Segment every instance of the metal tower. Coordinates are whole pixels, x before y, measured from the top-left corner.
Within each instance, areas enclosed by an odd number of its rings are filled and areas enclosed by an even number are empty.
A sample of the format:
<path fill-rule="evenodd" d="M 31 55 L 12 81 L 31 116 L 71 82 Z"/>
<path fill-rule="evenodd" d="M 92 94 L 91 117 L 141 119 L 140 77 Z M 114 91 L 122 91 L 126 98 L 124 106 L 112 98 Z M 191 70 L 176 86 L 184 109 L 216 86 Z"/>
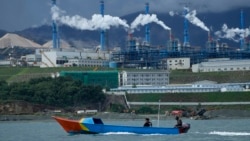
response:
<path fill-rule="evenodd" d="M 183 46 L 186 47 L 190 46 L 189 39 L 189 33 L 188 29 L 189 29 L 188 21 L 185 17 L 188 13 L 188 8 L 186 7 L 184 7 L 184 13 L 183 11 L 184 21 L 184 41 Z"/>
<path fill-rule="evenodd" d="M 146 24 L 145 27 L 145 41 L 148 43 L 150 43 L 150 29 L 149 24 Z M 145 14 L 149 14 L 149 3 L 146 3 L 145 6 Z"/>
<path fill-rule="evenodd" d="M 105 47 L 105 30 L 101 30 L 100 35 L 100 47 L 101 51 L 105 51 L 106 50 Z M 102 16 L 103 18 L 104 16 L 104 1 L 102 0 L 100 2 L 100 13 Z"/>
<path fill-rule="evenodd" d="M 242 29 L 244 29 L 244 14 L 243 10 L 241 10 L 240 17 L 241 30 Z M 244 34 L 243 38 L 240 39 L 240 46 L 242 50 L 244 48 L 244 44 L 245 36 Z"/>
<path fill-rule="evenodd" d="M 59 41 L 58 30 L 57 25 L 55 20 L 53 20 L 52 23 L 52 37 L 53 45 L 53 49 L 60 48 L 60 41 L 59 43 L 60 39 Z M 56 6 L 56 0 L 52 0 L 52 7 Z"/>

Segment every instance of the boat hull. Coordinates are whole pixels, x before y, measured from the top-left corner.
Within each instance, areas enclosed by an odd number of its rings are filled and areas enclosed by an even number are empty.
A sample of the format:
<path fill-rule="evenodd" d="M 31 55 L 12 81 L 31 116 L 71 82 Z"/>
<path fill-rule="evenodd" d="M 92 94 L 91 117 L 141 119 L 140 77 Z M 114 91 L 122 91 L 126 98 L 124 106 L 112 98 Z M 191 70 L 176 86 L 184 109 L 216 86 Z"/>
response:
<path fill-rule="evenodd" d="M 83 119 L 78 121 L 76 120 L 71 120 L 63 118 L 57 117 L 53 117 L 63 128 L 65 131 L 71 134 L 79 134 L 77 133 L 84 134 L 90 134 L 109 133 L 124 132 L 128 133 L 141 134 L 174 134 L 185 133 L 189 130 L 189 126 L 187 130 L 177 128 L 173 128 L 153 127 L 144 127 L 126 126 L 108 125 L 91 123 L 85 122 L 88 121 Z"/>

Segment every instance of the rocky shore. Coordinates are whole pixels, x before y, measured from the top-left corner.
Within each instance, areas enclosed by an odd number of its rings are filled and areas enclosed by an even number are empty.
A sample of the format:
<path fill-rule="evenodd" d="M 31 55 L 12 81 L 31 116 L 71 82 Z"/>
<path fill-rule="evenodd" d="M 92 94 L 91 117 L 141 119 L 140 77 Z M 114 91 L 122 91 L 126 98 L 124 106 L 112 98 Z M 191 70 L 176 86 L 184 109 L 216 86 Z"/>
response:
<path fill-rule="evenodd" d="M 75 119 L 79 119 L 83 117 L 88 117 L 93 116 L 91 117 L 96 117 L 104 119 L 118 119 L 116 120 L 123 119 L 143 119 L 147 117 L 151 118 L 152 119 L 157 119 L 159 115 L 155 114 L 150 114 L 144 115 L 125 113 L 119 113 L 101 112 L 103 113 L 99 113 L 92 115 L 78 115 L 69 113 L 51 114 L 44 114 L 24 115 L 0 115 L 0 121 L 19 121 L 26 120 L 24 121 L 33 120 L 52 120 L 51 116 L 52 117 L 54 115 L 71 118 Z M 219 110 L 208 111 L 203 115 L 207 118 L 205 119 L 227 119 L 246 118 L 250 118 L 250 110 L 236 110 L 223 109 Z M 173 116 L 171 115 L 167 116 L 163 114 L 161 114 L 160 117 L 160 119 L 173 119 Z M 190 118 L 192 117 L 187 117 Z"/>

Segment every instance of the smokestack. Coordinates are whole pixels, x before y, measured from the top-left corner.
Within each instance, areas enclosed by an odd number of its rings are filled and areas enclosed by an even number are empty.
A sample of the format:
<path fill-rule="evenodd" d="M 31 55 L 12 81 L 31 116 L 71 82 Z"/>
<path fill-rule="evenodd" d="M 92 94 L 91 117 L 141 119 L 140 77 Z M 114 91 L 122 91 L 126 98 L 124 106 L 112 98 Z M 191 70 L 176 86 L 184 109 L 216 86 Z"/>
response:
<path fill-rule="evenodd" d="M 105 30 L 101 30 L 100 35 L 100 41 L 101 51 L 105 51 Z M 104 16 L 104 1 L 102 0 L 100 2 L 100 13 L 102 16 L 103 18 Z"/>
<path fill-rule="evenodd" d="M 52 37 L 53 45 L 53 49 L 60 48 L 60 46 L 58 34 L 58 30 L 57 25 L 55 20 L 53 20 L 52 23 Z M 52 7 L 55 6 L 56 6 L 56 0 L 52 0 Z"/>
<path fill-rule="evenodd" d="M 211 43 L 212 39 L 211 34 L 209 30 L 208 33 L 208 41 L 210 41 Z"/>
<path fill-rule="evenodd" d="M 172 33 L 170 29 L 169 32 L 169 38 L 171 42 L 173 39 Z"/>
<path fill-rule="evenodd" d="M 188 22 L 187 18 L 184 17 L 188 14 L 188 8 L 186 7 L 184 7 L 184 13 L 183 11 L 184 19 L 184 41 L 183 45 L 184 47 L 189 46 L 190 46 L 189 39 L 189 34 L 188 30 L 189 26 L 188 27 Z"/>
<path fill-rule="evenodd" d="M 240 17 L 241 29 L 244 30 L 244 13 L 242 9 L 241 12 Z M 240 39 L 240 46 L 242 50 L 244 47 L 245 34 L 244 33 L 244 37 Z"/>
<path fill-rule="evenodd" d="M 150 29 L 148 28 L 150 28 L 148 23 L 147 25 L 146 23 L 145 28 L 145 41 L 148 43 L 150 43 Z M 145 6 L 145 14 L 149 14 L 149 3 L 146 3 Z"/>

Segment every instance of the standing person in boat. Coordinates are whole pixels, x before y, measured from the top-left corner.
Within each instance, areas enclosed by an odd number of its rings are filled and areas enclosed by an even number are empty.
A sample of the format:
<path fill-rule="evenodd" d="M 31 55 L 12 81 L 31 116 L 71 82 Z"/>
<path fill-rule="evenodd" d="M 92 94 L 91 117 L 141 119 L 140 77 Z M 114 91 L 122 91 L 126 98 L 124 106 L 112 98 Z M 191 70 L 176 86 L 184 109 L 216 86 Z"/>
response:
<path fill-rule="evenodd" d="M 149 118 L 145 118 L 144 128 L 145 127 L 152 127 L 152 123 L 150 122 Z"/>
<path fill-rule="evenodd" d="M 175 118 L 177 122 L 178 123 L 174 126 L 178 128 L 181 127 L 182 127 L 182 120 L 178 117 L 180 116 L 176 116 Z"/>

